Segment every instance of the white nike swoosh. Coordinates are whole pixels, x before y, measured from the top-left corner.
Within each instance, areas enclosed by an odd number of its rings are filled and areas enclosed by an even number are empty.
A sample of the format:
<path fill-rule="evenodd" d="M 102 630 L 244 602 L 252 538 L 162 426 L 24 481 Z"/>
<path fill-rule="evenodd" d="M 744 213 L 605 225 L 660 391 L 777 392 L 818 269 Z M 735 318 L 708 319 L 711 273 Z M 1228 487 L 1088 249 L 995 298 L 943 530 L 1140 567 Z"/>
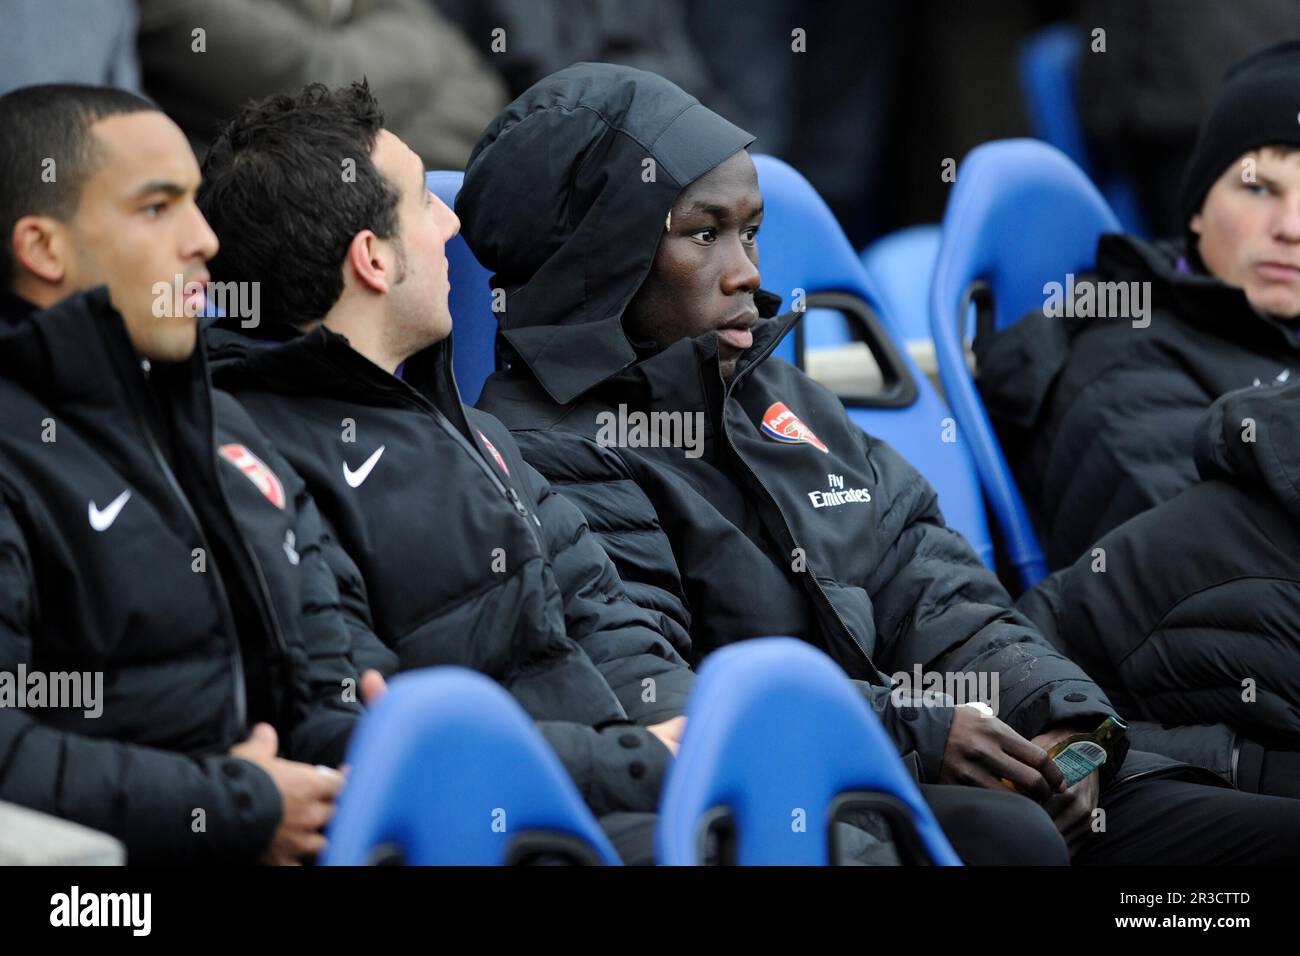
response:
<path fill-rule="evenodd" d="M 345 460 L 343 464 L 343 471 L 345 480 L 353 489 L 358 487 L 367 479 L 386 447 L 381 445 L 356 471 L 351 470 Z"/>
<path fill-rule="evenodd" d="M 127 490 L 122 493 L 105 508 L 101 510 L 96 505 L 93 500 L 89 502 L 88 515 L 90 525 L 96 532 L 102 532 L 108 529 L 115 521 L 118 515 L 131 496 L 131 491 Z"/>

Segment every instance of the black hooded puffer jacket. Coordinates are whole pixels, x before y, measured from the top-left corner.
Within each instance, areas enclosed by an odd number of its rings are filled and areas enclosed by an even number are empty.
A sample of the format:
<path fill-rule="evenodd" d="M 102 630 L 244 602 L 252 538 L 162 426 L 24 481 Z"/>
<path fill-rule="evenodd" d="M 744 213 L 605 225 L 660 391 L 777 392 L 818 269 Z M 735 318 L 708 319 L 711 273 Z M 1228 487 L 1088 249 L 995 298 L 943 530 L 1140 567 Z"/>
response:
<path fill-rule="evenodd" d="M 1096 542 L 1101 553 L 1085 555 L 1024 596 L 1018 605 L 1051 639 L 1090 671 L 1126 715 L 1183 728 L 1159 748 L 1232 777 L 1234 731 L 1283 749 L 1300 749 L 1300 384 L 1251 386 L 1215 401 L 1195 434 L 1195 459 L 1202 481 L 1166 502 L 1124 523 Z M 1150 747 L 1159 727 L 1141 734 Z"/>
<path fill-rule="evenodd" d="M 916 753 L 924 780 L 937 781 L 951 719 L 951 708 L 900 706 L 890 699 L 888 674 L 910 670 L 997 675 L 1001 717 L 1027 738 L 1064 722 L 1093 724 L 1114 711 L 1099 686 L 1034 630 L 961 536 L 946 527 L 929 484 L 885 443 L 861 433 L 834 395 L 770 353 L 797 315 L 760 322 L 731 382 L 721 380 L 715 333 L 639 353 L 622 329 L 623 310 L 649 272 L 668 211 L 684 186 L 748 145 L 750 137 L 662 78 L 623 67 L 580 63 L 537 84 L 498 116 L 474 151 L 456 207 L 466 239 L 506 294 L 500 342 L 507 367 L 488 380 L 479 403 L 511 427 L 527 460 L 584 510 L 637 602 L 672 615 L 690 629 L 695 661 L 722 644 L 773 633 L 799 636 L 827 651 L 860 685 L 903 754 Z M 688 458 L 681 447 L 635 447 L 609 439 L 610 415 L 682 414 L 702 423 L 702 455 Z M 1126 776 L 1164 766 L 1154 758 L 1128 762 Z M 755 302 L 770 318 L 776 298 L 759 292 Z M 1107 767 L 1119 771 L 1122 751 Z"/>
<path fill-rule="evenodd" d="M 1300 374 L 1300 336 L 1282 323 L 1255 312 L 1242 291 L 1188 267 L 1181 243 L 1149 243 L 1127 235 L 1103 235 L 1098 244 L 1098 275 L 1085 277 L 1106 282 L 1149 283 L 1149 326 L 1136 328 L 1129 318 L 1054 318 L 1035 313 L 989 339 L 976 340 L 980 391 L 1037 525 L 1050 568 L 1070 565 L 1103 535 L 1130 517 L 1169 499 L 1197 481 L 1192 439 L 1197 422 L 1216 398 L 1256 382 L 1284 382 Z"/>

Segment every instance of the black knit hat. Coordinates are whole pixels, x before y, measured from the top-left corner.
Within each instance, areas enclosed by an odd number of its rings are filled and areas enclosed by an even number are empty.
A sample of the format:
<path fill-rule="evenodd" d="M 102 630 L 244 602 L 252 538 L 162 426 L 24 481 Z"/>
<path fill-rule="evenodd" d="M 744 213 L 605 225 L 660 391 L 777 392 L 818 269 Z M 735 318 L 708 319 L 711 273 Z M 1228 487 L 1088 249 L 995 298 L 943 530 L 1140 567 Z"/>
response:
<path fill-rule="evenodd" d="M 1229 68 L 1202 123 L 1195 147 L 1184 172 L 1179 197 L 1179 209 L 1185 227 L 1200 209 L 1206 195 L 1214 183 L 1235 160 L 1247 151 L 1270 145 L 1300 145 L 1300 40 L 1290 40 L 1256 52 Z"/>

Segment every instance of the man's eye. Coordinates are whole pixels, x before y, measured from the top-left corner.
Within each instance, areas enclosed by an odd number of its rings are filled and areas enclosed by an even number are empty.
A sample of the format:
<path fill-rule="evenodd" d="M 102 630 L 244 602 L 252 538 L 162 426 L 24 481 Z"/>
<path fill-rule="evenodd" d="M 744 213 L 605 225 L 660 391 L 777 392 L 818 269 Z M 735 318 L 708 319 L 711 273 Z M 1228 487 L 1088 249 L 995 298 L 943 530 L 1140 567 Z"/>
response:
<path fill-rule="evenodd" d="M 703 242 L 710 243 L 716 239 L 716 231 L 711 228 L 696 231 L 690 235 L 692 239 L 698 239 Z"/>
<path fill-rule="evenodd" d="M 154 203 L 142 208 L 142 212 L 150 218 L 156 218 L 162 214 L 166 209 L 166 203 Z"/>
<path fill-rule="evenodd" d="M 1247 191 L 1255 195 L 1265 195 L 1269 194 L 1269 190 L 1263 184 L 1255 183 L 1247 183 L 1243 185 Z"/>
<path fill-rule="evenodd" d="M 755 241 L 759 230 L 758 225 L 747 229 L 743 232 L 744 241 L 751 243 Z"/>

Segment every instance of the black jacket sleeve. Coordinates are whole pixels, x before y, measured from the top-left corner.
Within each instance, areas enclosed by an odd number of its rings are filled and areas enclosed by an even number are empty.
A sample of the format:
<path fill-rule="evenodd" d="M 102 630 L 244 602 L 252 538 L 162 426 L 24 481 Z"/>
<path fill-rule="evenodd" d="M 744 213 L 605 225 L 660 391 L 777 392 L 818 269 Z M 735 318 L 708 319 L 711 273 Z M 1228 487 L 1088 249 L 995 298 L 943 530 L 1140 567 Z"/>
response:
<path fill-rule="evenodd" d="M 304 484 L 283 459 L 275 465 L 296 484 L 297 545 L 302 593 L 301 633 L 305 646 L 309 692 L 306 714 L 290 731 L 287 752 L 293 759 L 335 767 L 342 763 L 350 735 L 361 713 L 359 675 L 352 656 L 353 641 L 362 621 L 346 621 L 334 570 L 324 553 L 327 548 L 338 548 L 325 529 L 323 519 Z"/>
<path fill-rule="evenodd" d="M 643 728 L 628 724 L 614 724 L 598 730 L 585 725 L 563 722 L 538 722 L 538 728 L 555 750 L 588 806 L 597 817 L 616 812 L 656 812 L 663 783 L 672 759 L 670 752 L 656 737 Z"/>
<path fill-rule="evenodd" d="M 664 634 L 673 628 L 665 614 L 641 608 L 629 599 L 613 565 L 577 507 L 555 491 L 536 470 L 526 464 L 524 478 L 537 505 L 550 559 L 564 599 L 567 632 L 580 646 L 601 672 L 633 721 L 649 725 L 682 714 L 695 676 Z"/>
<path fill-rule="evenodd" d="M 0 798 L 105 832 L 124 842 L 130 864 L 250 863 L 269 845 L 282 813 L 279 794 L 272 780 L 254 764 L 225 755 L 195 757 L 107 739 L 96 739 L 44 725 L 32 713 L 13 707 L 0 707 Z M 19 665 L 33 666 L 33 621 L 37 605 L 35 581 L 24 537 L 11 509 L 0 498 L 0 670 L 15 674 Z"/>
<path fill-rule="evenodd" d="M 616 452 L 579 436 L 527 431 L 512 433 L 526 460 L 549 481 L 551 488 L 579 508 L 591 532 L 613 564 L 628 597 L 635 605 L 662 616 L 662 630 L 683 658 L 691 661 L 691 614 L 672 546 L 651 502 Z"/>
<path fill-rule="evenodd" d="M 875 534 L 893 543 L 865 582 L 874 606 L 879 643 L 877 666 L 886 672 L 911 671 L 918 662 L 924 671 L 949 674 L 989 674 L 988 687 L 997 679 L 997 716 L 1027 739 L 1058 725 L 1094 726 L 1115 712 L 1101 688 L 1076 664 L 1048 644 L 1027 619 L 1013 609 L 1010 598 L 961 535 L 945 526 L 932 488 L 918 472 L 886 444 L 862 434 L 882 485 L 880 499 L 893 502 L 879 517 Z M 943 756 L 937 738 L 920 751 L 928 780 Z"/>

